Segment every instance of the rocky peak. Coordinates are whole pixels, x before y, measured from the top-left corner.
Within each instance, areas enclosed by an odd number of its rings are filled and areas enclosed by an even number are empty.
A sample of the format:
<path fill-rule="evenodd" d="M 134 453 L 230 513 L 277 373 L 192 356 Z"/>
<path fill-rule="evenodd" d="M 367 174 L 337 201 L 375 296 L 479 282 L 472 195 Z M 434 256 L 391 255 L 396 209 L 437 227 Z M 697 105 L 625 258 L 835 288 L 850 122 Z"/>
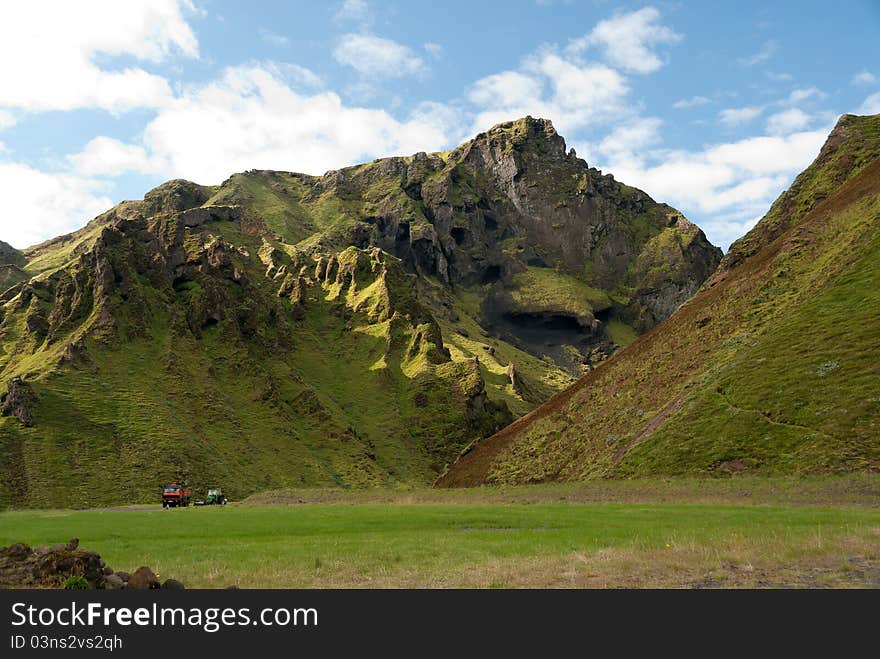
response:
<path fill-rule="evenodd" d="M 499 146 L 507 146 L 520 151 L 532 149 L 557 157 L 564 157 L 566 153 L 565 139 L 557 133 L 550 119 L 535 118 L 527 116 L 516 120 L 497 124 L 484 133 L 479 134 L 470 142 L 475 145 L 483 142 Z"/>
<path fill-rule="evenodd" d="M 205 203 L 210 196 L 210 188 L 182 179 L 175 179 L 162 184 L 145 194 L 144 199 L 147 214 L 154 214 L 164 212 L 180 212 L 195 208 Z"/>

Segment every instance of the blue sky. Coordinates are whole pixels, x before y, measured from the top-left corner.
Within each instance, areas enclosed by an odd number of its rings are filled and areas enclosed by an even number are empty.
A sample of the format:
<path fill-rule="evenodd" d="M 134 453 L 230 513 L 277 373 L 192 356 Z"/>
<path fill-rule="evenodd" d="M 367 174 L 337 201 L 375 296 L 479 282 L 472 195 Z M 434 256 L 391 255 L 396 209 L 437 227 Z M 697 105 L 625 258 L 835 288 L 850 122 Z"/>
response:
<path fill-rule="evenodd" d="M 880 1 L 822 2 L 622 2 L 542 0 L 428 3 L 355 0 L 332 2 L 229 2 L 218 0 L 83 0 L 77 3 L 34 1 L 3 6 L 0 29 L 0 153 L 0 238 L 20 248 L 75 229 L 122 199 L 138 198 L 162 181 L 176 176 L 214 185 L 236 171 L 257 167 L 318 173 L 380 156 L 447 149 L 500 121 L 528 114 L 550 118 L 560 133 L 590 163 L 680 209 L 722 248 L 746 231 L 814 157 L 840 113 L 880 114 Z"/>

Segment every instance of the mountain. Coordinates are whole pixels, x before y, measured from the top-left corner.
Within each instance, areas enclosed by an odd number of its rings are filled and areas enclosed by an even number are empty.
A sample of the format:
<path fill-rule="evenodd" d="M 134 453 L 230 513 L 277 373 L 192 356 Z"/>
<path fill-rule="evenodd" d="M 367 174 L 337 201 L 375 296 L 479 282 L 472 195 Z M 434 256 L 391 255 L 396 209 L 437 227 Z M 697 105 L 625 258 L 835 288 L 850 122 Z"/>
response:
<path fill-rule="evenodd" d="M 793 474 L 878 471 L 880 461 L 880 116 L 842 116 L 813 164 L 798 177 L 754 229 L 733 245 L 715 274 L 675 314 L 544 405 L 469 451 L 437 483 L 448 486 L 676 475 Z"/>
<path fill-rule="evenodd" d="M 0 505 L 57 506 L 155 500 L 158 484 L 180 477 L 198 489 L 219 483 L 234 498 L 265 488 L 284 486 L 360 486 L 428 483 L 467 446 L 530 410 L 674 311 L 714 270 L 722 255 L 678 212 L 592 168 L 567 149 L 549 121 L 527 118 L 499 125 L 450 152 L 389 158 L 316 176 L 266 170 L 236 174 L 216 187 L 176 179 L 100 215 L 83 229 L 20 252 L 4 245 L 0 257 L 6 270 L 0 322 L 0 377 L 7 385 L 0 422 Z"/>
<path fill-rule="evenodd" d="M 14 284 L 26 279 L 27 275 L 23 269 L 27 260 L 23 253 L 4 242 L 0 240 L 0 290 L 5 290 Z"/>

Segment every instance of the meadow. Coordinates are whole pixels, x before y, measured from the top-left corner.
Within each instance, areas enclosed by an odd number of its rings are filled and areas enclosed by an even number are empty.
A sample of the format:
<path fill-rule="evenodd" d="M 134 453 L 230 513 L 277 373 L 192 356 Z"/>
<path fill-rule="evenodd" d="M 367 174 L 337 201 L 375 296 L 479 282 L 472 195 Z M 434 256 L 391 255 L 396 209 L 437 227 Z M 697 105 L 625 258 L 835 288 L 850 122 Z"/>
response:
<path fill-rule="evenodd" d="M 464 587 L 880 587 L 880 477 L 863 476 L 845 478 L 662 481 L 556 485 L 445 491 L 419 490 L 401 492 L 312 490 L 269 493 L 227 506 L 170 510 L 149 507 L 62 511 L 16 511 L 0 514 L 0 546 L 22 541 L 32 545 L 51 544 L 78 536 L 84 548 L 95 550 L 114 568 L 128 570 L 147 564 L 165 578 L 174 577 L 192 588 L 253 587 L 257 588 Z"/>

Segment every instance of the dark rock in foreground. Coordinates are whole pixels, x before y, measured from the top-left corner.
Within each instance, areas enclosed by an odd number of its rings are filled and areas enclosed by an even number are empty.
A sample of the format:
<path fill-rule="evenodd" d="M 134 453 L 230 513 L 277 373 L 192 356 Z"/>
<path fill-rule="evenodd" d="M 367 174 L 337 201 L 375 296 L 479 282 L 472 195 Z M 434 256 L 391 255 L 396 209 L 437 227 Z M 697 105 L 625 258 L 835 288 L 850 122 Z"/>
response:
<path fill-rule="evenodd" d="M 67 543 L 33 549 L 26 544 L 17 543 L 7 547 L 0 547 L 0 588 L 59 588 L 72 587 L 71 583 L 84 579 L 91 589 L 184 589 L 183 583 L 172 579 L 166 580 L 165 585 L 160 585 L 158 578 L 148 567 L 141 567 L 130 575 L 125 572 L 115 572 L 105 564 L 98 553 L 79 549 L 79 540 L 75 538 Z"/>

